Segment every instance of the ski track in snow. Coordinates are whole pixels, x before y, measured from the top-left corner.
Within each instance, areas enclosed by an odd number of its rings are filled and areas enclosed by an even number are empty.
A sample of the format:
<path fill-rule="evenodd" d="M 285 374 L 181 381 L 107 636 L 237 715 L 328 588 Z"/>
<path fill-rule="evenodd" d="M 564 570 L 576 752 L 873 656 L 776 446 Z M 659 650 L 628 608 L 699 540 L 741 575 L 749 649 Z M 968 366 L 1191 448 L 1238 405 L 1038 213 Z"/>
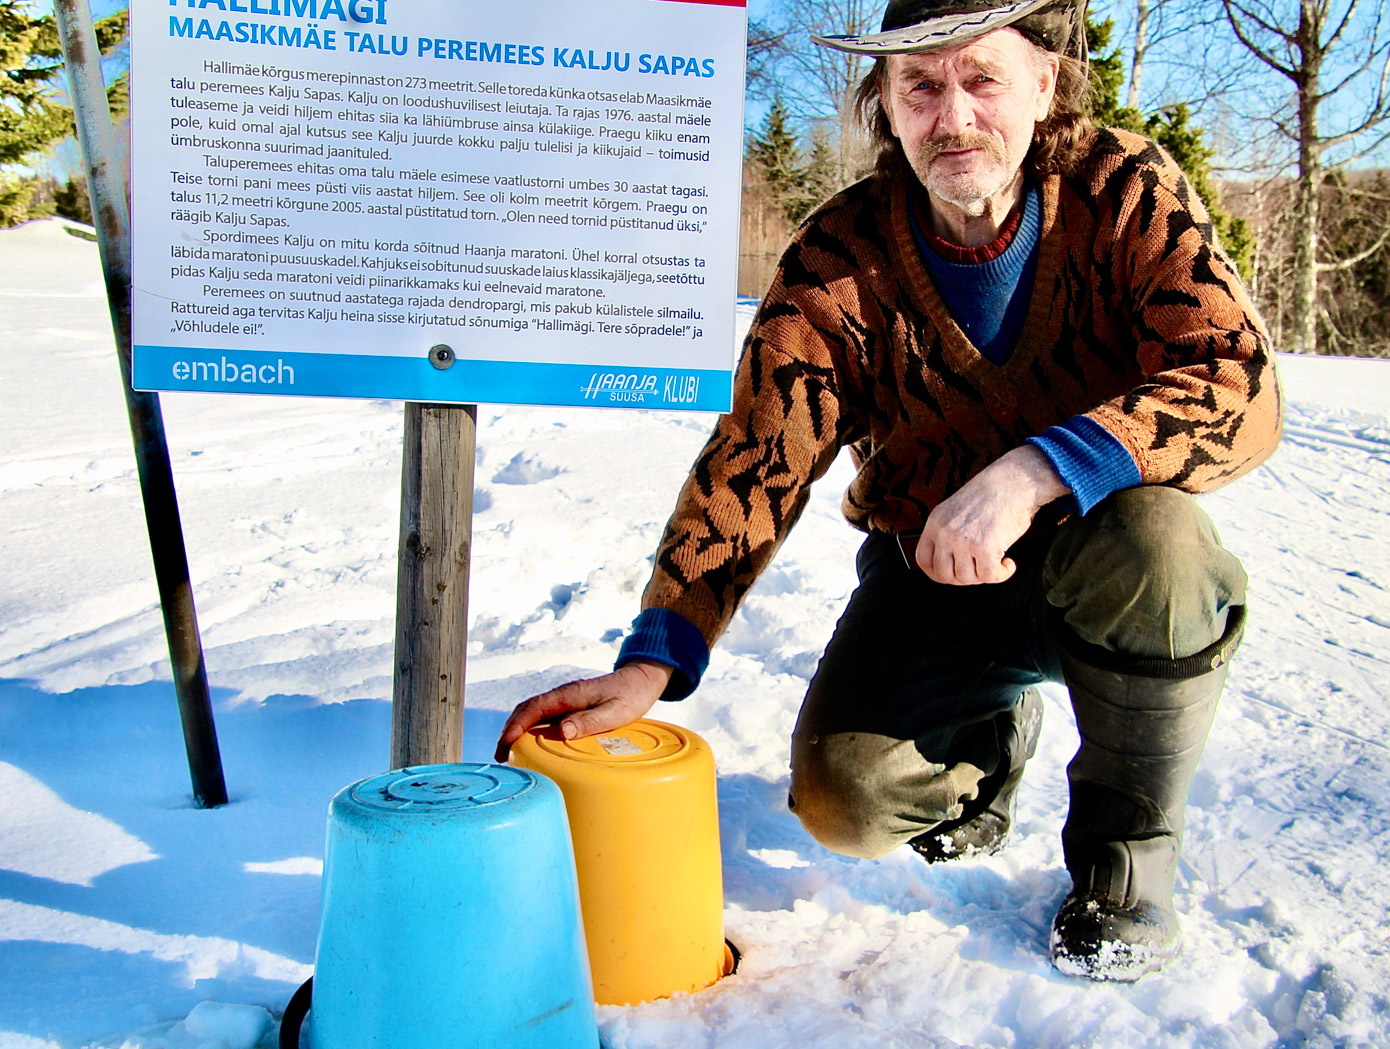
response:
<path fill-rule="evenodd" d="M 193 810 L 95 249 L 42 221 L 0 235 L 0 522 L 0 1049 L 245 1049 L 276 1044 L 271 1022 L 313 962 L 326 802 L 339 787 L 381 769 L 388 737 L 401 411 L 398 403 L 166 394 L 163 400 L 232 804 L 209 813 Z M 931 869 L 903 850 L 879 862 L 848 860 L 818 847 L 786 810 L 788 740 L 803 690 L 852 585 L 856 537 L 838 514 L 850 467 L 839 461 L 725 637 L 697 696 L 653 713 L 701 732 L 718 755 L 728 933 L 745 954 L 739 973 L 698 994 L 599 1013 L 605 1047 L 759 1047 L 1343 1047 L 1390 1045 L 1390 552 L 1390 362 L 1280 359 L 1288 411 L 1284 442 L 1265 466 L 1203 502 L 1250 574 L 1250 625 L 1192 791 L 1178 897 L 1187 945 L 1180 962 L 1132 987 L 1096 985 L 1056 974 L 1045 959 L 1049 922 L 1067 886 L 1059 839 L 1075 732 L 1063 690 L 1047 685 L 1043 738 L 1023 789 L 1016 840 L 999 856 Z M 713 417 L 641 412 L 511 408 L 480 406 L 465 758 L 484 761 L 511 705 L 573 675 L 607 669 L 636 607 L 660 528 Z"/>

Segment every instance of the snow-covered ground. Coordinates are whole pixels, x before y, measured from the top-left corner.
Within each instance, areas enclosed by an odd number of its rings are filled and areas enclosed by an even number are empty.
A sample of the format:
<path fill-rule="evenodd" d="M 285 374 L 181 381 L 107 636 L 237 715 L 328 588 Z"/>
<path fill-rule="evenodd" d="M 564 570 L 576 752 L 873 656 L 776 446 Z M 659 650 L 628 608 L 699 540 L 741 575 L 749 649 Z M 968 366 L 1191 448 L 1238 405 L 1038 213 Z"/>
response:
<path fill-rule="evenodd" d="M 247 1049 L 274 1044 L 274 1019 L 313 962 L 326 802 L 344 784 L 382 769 L 387 760 L 402 406 L 389 402 L 167 395 L 164 404 L 232 804 L 212 812 L 193 809 L 95 248 L 46 220 L 0 235 L 0 1049 Z M 728 932 L 745 954 L 740 972 L 705 992 L 630 1008 L 599 1010 L 606 1047 L 1224 1047 L 1390 1046 L 1390 361 L 1280 359 L 1289 410 L 1285 441 L 1266 466 L 1204 502 L 1251 575 L 1251 623 L 1192 792 L 1179 893 L 1187 946 L 1178 964 L 1129 988 L 1063 978 L 1046 961 L 1047 925 L 1067 886 L 1059 840 L 1074 730 L 1063 691 L 1048 687 L 1043 739 L 1024 786 L 1018 838 L 998 857 L 929 868 L 905 850 L 879 862 L 848 860 L 819 848 L 785 809 L 788 738 L 805 684 L 851 586 L 856 537 L 837 512 L 849 468 L 841 461 L 736 621 L 697 696 L 657 712 L 706 736 L 718 756 Z M 634 607 L 660 527 L 711 418 L 683 414 L 481 407 L 465 756 L 482 761 L 514 702 L 573 675 L 608 668 Z"/>

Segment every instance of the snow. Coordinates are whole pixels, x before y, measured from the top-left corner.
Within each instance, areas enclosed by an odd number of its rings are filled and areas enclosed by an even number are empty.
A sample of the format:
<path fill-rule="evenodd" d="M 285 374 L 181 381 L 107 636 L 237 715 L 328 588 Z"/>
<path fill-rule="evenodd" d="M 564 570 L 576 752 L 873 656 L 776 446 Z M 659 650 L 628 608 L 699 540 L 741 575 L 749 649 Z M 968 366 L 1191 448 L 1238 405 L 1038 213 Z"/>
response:
<path fill-rule="evenodd" d="M 313 965 L 326 802 L 342 785 L 381 770 L 387 758 L 401 419 L 399 403 L 181 395 L 163 398 L 232 804 L 212 812 L 193 809 L 95 247 L 47 220 L 0 234 L 0 907 L 0 1049 L 249 1049 L 276 1044 L 274 1019 Z M 813 843 L 786 809 L 788 739 L 804 687 L 852 584 L 856 538 L 837 511 L 850 468 L 838 462 L 719 649 L 698 695 L 657 713 L 704 735 L 718 755 L 728 934 L 744 953 L 739 972 L 702 993 L 598 1013 L 609 1049 L 788 1047 L 1353 1047 L 1390 1043 L 1390 582 L 1390 361 L 1280 358 L 1289 421 L 1280 450 L 1256 472 L 1203 501 L 1251 575 L 1251 622 L 1192 791 L 1177 901 L 1186 943 L 1177 962 L 1131 986 L 1095 984 L 1056 973 L 1045 957 L 1050 920 L 1068 885 L 1059 843 L 1074 728 L 1063 690 L 1046 685 L 1043 738 L 1023 784 L 1016 839 L 998 855 L 928 868 L 906 849 L 874 863 L 835 856 Z M 632 615 L 660 529 L 710 416 L 481 406 L 465 750 L 469 760 L 484 760 L 512 704 L 571 675 L 607 669 Z"/>

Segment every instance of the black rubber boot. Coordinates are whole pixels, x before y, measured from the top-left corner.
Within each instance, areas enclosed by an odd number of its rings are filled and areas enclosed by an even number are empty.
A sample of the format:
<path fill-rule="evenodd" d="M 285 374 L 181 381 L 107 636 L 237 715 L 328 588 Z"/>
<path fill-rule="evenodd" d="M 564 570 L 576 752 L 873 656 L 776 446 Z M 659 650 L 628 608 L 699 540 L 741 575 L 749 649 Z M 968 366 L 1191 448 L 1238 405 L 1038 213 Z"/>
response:
<path fill-rule="evenodd" d="M 908 842 L 927 863 L 935 863 L 956 859 L 991 855 L 999 851 L 1005 843 L 1014 819 L 1018 789 L 1026 762 L 1035 753 L 1042 719 L 1041 697 L 1037 690 L 1030 687 L 1022 692 L 1019 700 L 1011 710 L 999 716 L 1002 779 L 982 781 L 979 798 L 965 805 L 965 811 L 959 819 L 942 823 Z"/>
<path fill-rule="evenodd" d="M 1064 676 L 1069 688 L 1082 743 L 1068 768 L 1070 807 L 1063 833 L 1064 858 L 1074 884 L 1052 925 L 1051 954 L 1054 965 L 1064 973 L 1100 980 L 1131 982 L 1162 967 L 1180 948 L 1180 932 L 1173 900 L 1186 798 L 1244 622 L 1244 606 L 1232 606 L 1223 638 L 1199 654 L 1177 661 L 1128 658 L 1082 643 L 1062 627 L 1058 631 Z"/>

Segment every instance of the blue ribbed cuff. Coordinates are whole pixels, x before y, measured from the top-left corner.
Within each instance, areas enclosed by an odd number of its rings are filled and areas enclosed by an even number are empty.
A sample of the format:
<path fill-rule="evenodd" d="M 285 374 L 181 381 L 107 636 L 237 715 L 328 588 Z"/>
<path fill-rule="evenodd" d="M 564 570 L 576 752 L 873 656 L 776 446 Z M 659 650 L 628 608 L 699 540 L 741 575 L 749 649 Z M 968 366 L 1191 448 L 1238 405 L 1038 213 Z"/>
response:
<path fill-rule="evenodd" d="M 666 609 L 653 608 L 642 611 L 633 622 L 632 631 L 623 643 L 615 663 L 615 669 L 641 658 L 672 667 L 675 672 L 660 699 L 667 700 L 680 700 L 691 694 L 697 687 L 709 661 L 709 648 L 699 630 L 680 614 Z"/>
<path fill-rule="evenodd" d="M 1071 490 L 1078 508 L 1083 515 L 1113 492 L 1140 485 L 1142 477 L 1132 456 L 1117 438 L 1097 422 L 1085 415 L 1076 415 L 1062 425 L 1048 427 L 1041 435 L 1027 439 L 1045 454 L 1061 479 Z"/>

